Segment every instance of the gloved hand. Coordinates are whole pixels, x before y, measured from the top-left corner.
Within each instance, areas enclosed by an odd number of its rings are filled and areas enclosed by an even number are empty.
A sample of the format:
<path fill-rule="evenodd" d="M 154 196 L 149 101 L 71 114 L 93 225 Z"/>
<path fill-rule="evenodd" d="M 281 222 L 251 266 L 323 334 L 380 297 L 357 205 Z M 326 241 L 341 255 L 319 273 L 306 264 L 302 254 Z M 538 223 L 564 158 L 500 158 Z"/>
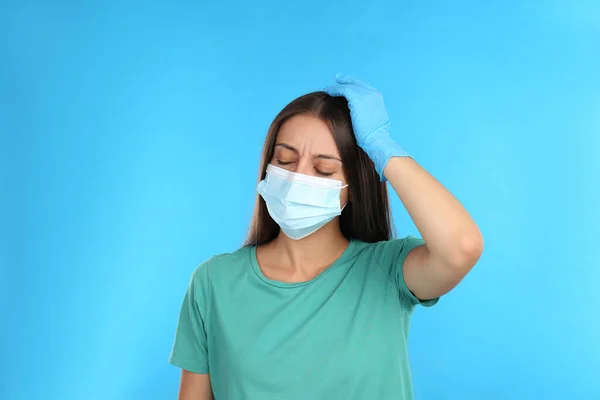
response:
<path fill-rule="evenodd" d="M 391 157 L 400 156 L 410 156 L 389 136 L 389 128 L 390 124 L 382 95 L 367 83 L 358 79 L 342 74 L 336 74 L 336 80 L 337 84 L 323 89 L 329 95 L 337 97 L 345 97 L 348 102 L 354 133 L 358 144 L 370 158 L 373 162 L 382 182 L 386 180 L 383 172 L 386 165 Z"/>

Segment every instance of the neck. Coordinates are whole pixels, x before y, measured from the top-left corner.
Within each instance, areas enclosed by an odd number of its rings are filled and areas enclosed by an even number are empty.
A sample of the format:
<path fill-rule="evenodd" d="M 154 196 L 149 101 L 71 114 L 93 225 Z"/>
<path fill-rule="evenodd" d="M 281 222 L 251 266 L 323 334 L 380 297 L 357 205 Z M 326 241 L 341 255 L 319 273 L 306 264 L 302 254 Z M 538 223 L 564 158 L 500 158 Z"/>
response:
<path fill-rule="evenodd" d="M 339 223 L 337 218 L 314 233 L 305 238 L 298 240 L 291 239 L 282 232 L 278 236 L 272 243 L 273 249 L 278 255 L 280 265 L 295 270 L 307 270 L 313 272 L 327 267 L 340 257 L 347 247 L 349 242 L 342 234 L 339 228 Z"/>

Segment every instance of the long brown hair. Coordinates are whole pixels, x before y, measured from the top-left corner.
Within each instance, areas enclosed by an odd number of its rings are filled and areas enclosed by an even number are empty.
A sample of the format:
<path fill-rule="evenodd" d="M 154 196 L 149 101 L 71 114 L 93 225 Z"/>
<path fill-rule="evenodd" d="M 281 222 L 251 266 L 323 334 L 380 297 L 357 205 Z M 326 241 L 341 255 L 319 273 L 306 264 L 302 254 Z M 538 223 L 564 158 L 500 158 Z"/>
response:
<path fill-rule="evenodd" d="M 324 92 L 314 92 L 302 96 L 292 101 L 276 116 L 269 129 L 263 148 L 260 168 L 259 181 L 265 178 L 267 167 L 273 156 L 277 135 L 280 128 L 291 117 L 301 114 L 311 114 L 327 123 L 333 135 L 340 154 L 349 189 L 349 200 L 340 217 L 340 230 L 347 239 L 356 239 L 371 243 L 391 239 L 392 232 L 386 183 L 381 182 L 372 162 L 363 150 L 357 145 L 352 126 L 347 100 L 342 97 L 333 97 Z M 258 194 L 256 201 L 254 213 L 245 245 L 257 246 L 270 242 L 279 234 L 280 228 L 269 214 L 264 199 Z"/>

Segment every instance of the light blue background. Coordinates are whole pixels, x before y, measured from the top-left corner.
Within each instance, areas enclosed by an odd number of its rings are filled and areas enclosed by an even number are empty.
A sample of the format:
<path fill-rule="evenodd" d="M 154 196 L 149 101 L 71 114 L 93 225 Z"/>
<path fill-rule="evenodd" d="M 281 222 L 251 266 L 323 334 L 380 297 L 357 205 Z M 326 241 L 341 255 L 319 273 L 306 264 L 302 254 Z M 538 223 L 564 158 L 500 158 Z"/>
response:
<path fill-rule="evenodd" d="M 470 276 L 432 310 L 418 309 L 413 318 L 410 345 L 416 399 L 600 399 L 600 268 L 598 244 L 600 237 L 600 2 L 594 1 L 328 1 L 261 1 L 131 2 L 58 2 L 4 1 L 0 7 L 0 125 L 1 209 L 0 286 L 1 316 L 0 400 L 50 399 L 175 399 L 179 371 L 167 364 L 180 303 L 192 269 L 212 254 L 236 249 L 243 240 L 253 206 L 260 150 L 268 125 L 277 112 L 294 97 L 330 84 L 335 72 L 346 72 L 368 80 L 385 94 L 395 138 L 462 201 L 480 225 L 486 240 L 485 254 Z M 417 232 L 396 198 L 392 201 L 399 236 Z"/>

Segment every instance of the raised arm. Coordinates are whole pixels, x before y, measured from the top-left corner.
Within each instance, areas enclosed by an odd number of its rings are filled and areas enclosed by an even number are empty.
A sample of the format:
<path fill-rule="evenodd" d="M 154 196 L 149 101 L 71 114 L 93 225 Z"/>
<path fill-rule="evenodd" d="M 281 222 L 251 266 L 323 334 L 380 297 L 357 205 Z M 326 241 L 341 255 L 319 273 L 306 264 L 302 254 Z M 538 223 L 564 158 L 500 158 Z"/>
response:
<path fill-rule="evenodd" d="M 407 256 L 401 269 L 407 288 L 418 298 L 423 300 L 437 298 L 454 288 L 476 263 L 482 253 L 483 240 L 478 228 L 467 212 L 453 196 L 435 179 L 412 159 L 392 138 L 389 133 L 390 124 L 382 95 L 366 82 L 344 75 L 337 75 L 336 84 L 324 90 L 331 95 L 345 97 L 348 101 L 355 136 L 358 144 L 372 160 L 382 181 L 388 180 L 411 216 L 426 245 L 416 247 Z"/>
<path fill-rule="evenodd" d="M 437 298 L 453 289 L 471 269 L 479 259 L 483 249 L 483 239 L 478 227 L 464 208 L 437 180 L 411 158 L 407 157 L 392 157 L 386 165 L 384 173 L 410 215 L 426 244 L 416 248 L 408 254 L 402 270 L 407 287 L 420 299 Z"/>

